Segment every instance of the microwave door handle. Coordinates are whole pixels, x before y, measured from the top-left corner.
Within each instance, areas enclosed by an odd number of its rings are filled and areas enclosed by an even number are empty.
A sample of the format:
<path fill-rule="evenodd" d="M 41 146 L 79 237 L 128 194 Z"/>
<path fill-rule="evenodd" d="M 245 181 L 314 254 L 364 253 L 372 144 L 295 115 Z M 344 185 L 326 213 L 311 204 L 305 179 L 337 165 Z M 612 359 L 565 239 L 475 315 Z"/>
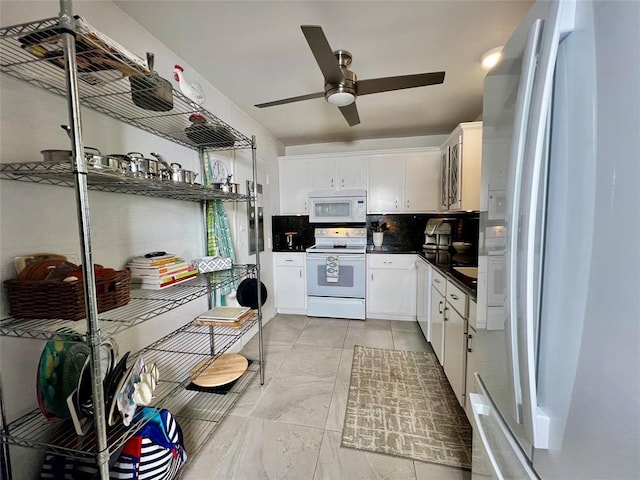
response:
<path fill-rule="evenodd" d="M 509 185 L 512 189 L 512 200 L 509 210 L 510 223 L 507 263 L 507 288 L 509 305 L 507 312 L 507 335 L 510 357 L 510 366 L 515 419 L 519 424 L 523 422 L 520 360 L 518 337 L 518 313 L 519 309 L 518 286 L 517 280 L 520 267 L 518 263 L 518 255 L 520 222 L 519 218 L 525 154 L 526 133 L 527 129 L 532 97 L 538 46 L 542 31 L 542 20 L 538 19 L 532 25 L 526 44 L 522 66 L 522 75 L 519 83 L 515 115 L 513 140 L 511 154 L 512 161 Z"/>

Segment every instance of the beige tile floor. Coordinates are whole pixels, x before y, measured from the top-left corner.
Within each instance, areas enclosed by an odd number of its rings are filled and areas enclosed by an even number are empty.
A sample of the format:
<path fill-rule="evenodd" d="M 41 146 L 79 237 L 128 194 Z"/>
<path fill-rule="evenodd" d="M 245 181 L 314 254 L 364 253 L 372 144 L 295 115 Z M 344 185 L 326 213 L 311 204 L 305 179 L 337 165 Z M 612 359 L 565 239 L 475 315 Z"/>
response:
<path fill-rule="evenodd" d="M 392 456 L 367 452 L 341 447 L 341 431 L 345 413 L 354 345 L 419 351 L 432 350 L 415 322 L 372 320 L 363 321 L 313 318 L 295 315 L 278 315 L 266 325 L 263 332 L 265 367 L 265 383 L 261 386 L 257 377 L 216 431 L 214 435 L 188 464 L 182 478 L 191 480 L 212 479 L 235 480 L 285 479 L 298 480 L 371 480 L 375 479 L 412 480 L 469 480 L 471 473 L 459 469 Z M 250 358 L 258 358 L 257 339 L 252 339 L 242 352 Z"/>

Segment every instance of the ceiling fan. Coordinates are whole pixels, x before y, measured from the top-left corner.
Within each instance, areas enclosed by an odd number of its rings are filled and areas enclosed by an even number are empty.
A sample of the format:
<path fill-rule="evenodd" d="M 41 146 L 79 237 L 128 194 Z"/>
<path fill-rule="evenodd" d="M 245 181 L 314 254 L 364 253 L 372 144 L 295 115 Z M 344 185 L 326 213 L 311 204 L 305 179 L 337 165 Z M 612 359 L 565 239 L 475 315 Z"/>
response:
<path fill-rule="evenodd" d="M 261 108 L 279 105 L 323 97 L 331 104 L 338 106 L 341 112 L 350 126 L 358 125 L 361 121 L 354 101 L 357 96 L 383 92 L 439 84 L 444 83 L 445 71 L 362 80 L 357 80 L 356 75 L 348 69 L 353 56 L 347 51 L 343 50 L 332 51 L 326 38 L 320 26 L 303 25 L 301 28 L 324 77 L 325 82 L 324 91 L 284 99 L 255 105 L 255 107 Z"/>

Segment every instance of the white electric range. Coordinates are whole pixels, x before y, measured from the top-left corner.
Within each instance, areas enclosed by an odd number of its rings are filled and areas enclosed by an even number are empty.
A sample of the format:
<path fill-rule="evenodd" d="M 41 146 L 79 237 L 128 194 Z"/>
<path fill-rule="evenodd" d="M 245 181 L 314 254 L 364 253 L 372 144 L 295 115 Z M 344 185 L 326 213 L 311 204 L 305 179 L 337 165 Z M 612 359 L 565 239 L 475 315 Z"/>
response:
<path fill-rule="evenodd" d="M 315 245 L 306 250 L 307 294 L 307 311 L 309 316 L 346 318 L 365 320 L 366 259 L 367 229 L 362 227 L 315 228 Z"/>

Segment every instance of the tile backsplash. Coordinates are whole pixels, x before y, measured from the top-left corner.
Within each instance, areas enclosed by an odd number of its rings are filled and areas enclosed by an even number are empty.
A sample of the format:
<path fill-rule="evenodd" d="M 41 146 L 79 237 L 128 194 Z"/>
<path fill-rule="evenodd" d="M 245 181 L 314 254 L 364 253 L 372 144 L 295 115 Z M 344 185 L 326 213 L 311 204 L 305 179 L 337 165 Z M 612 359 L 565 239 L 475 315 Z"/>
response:
<path fill-rule="evenodd" d="M 431 218 L 444 218 L 453 219 L 452 241 L 465 241 L 473 244 L 473 250 L 477 249 L 479 223 L 477 212 L 465 212 L 453 213 L 449 212 L 441 214 L 399 214 L 367 215 L 367 245 L 373 245 L 371 224 L 375 221 L 379 224 L 386 223 L 389 230 L 385 231 L 383 246 L 406 248 L 408 250 L 420 250 L 424 242 L 424 232 L 427 221 Z M 326 227 L 326 224 L 310 224 L 308 215 L 279 216 L 273 216 L 272 228 L 274 251 L 288 250 L 285 239 L 285 232 L 297 232 L 297 242 L 293 250 L 302 250 L 314 244 L 314 228 L 319 227 Z"/>

